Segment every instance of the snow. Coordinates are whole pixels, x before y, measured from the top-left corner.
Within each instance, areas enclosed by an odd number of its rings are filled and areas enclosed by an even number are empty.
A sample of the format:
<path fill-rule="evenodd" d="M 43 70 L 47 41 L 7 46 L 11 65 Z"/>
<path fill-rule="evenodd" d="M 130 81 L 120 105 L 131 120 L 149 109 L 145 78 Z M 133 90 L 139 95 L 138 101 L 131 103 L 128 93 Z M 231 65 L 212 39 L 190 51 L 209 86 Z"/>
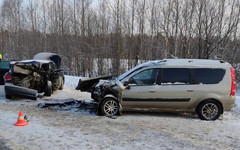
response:
<path fill-rule="evenodd" d="M 189 84 L 187 83 L 181 82 L 177 82 L 171 83 L 173 82 L 169 82 L 165 83 L 160 83 L 163 85 L 169 85 L 176 84 L 176 85 Z"/>
<path fill-rule="evenodd" d="M 72 76 L 64 75 L 65 79 L 64 87 L 74 89 L 76 88 L 80 79 L 84 77 L 82 77 Z"/>
<path fill-rule="evenodd" d="M 236 96 L 236 100 L 235 103 L 239 108 L 240 106 L 240 96 Z"/>
<path fill-rule="evenodd" d="M 53 56 L 57 55 L 58 56 L 57 54 L 53 53 L 46 52 L 42 52 L 37 54 L 32 58 L 35 60 L 48 60 Z"/>
<path fill-rule="evenodd" d="M 16 62 L 29 63 L 35 62 L 44 63 L 49 63 L 53 61 L 47 60 L 24 60 L 22 61 L 18 61 Z M 15 61 L 12 61 L 13 64 Z"/>
<path fill-rule="evenodd" d="M 190 114 L 164 113 L 124 112 L 123 116 L 113 119 L 84 112 L 76 113 L 60 111 L 62 112 L 45 109 L 36 108 L 37 104 L 48 99 L 61 99 L 70 98 L 91 100 L 90 94 L 74 90 L 78 83 L 79 77 L 65 76 L 65 85 L 63 91 L 59 91 L 55 93 L 50 97 L 43 98 L 45 100 L 32 101 L 19 99 L 7 102 L 4 93 L 3 86 L 0 86 L 0 144 L 3 142 L 5 146 L 15 150 L 24 149 L 61 149 L 65 150 L 84 149 L 169 149 L 184 149 L 188 150 L 197 149 L 201 150 L 218 149 L 222 150 L 229 149 L 229 150 L 240 149 L 240 96 L 238 91 L 236 98 L 236 105 L 232 111 L 227 112 L 219 119 L 215 121 L 202 121 L 195 115 Z M 17 119 L 18 111 L 21 110 L 30 120 L 29 125 L 24 127 L 17 127 L 13 126 Z"/>

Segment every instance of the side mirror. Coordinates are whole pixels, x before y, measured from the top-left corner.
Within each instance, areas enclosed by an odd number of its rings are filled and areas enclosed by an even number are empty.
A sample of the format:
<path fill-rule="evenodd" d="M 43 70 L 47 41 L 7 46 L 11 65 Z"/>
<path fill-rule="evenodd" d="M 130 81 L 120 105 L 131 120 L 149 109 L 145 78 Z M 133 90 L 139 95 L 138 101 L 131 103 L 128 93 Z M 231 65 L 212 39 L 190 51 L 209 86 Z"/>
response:
<path fill-rule="evenodd" d="M 136 85 L 136 83 L 134 79 L 132 78 L 128 79 L 130 80 L 124 82 L 123 85 L 126 86 L 132 85 Z"/>
<path fill-rule="evenodd" d="M 125 86 L 127 86 L 131 83 L 129 81 L 125 81 L 123 84 Z"/>

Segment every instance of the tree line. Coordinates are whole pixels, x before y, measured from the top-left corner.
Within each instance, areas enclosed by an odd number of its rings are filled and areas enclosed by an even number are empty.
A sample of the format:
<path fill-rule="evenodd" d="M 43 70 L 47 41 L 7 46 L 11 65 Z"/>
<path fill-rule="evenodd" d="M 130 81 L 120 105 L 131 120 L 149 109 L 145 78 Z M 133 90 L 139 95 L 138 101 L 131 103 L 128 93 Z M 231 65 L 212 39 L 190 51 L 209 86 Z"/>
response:
<path fill-rule="evenodd" d="M 64 69 L 67 74 L 75 75 L 90 76 L 113 74 L 119 74 L 143 61 L 175 57 L 182 58 L 215 59 L 223 59 L 233 64 L 240 63 L 240 31 L 240 0 L 3 0 L 0 9 L 0 51 L 5 59 L 10 60 L 14 60 L 31 59 L 35 54 L 43 51 L 56 53 L 61 55 Z"/>

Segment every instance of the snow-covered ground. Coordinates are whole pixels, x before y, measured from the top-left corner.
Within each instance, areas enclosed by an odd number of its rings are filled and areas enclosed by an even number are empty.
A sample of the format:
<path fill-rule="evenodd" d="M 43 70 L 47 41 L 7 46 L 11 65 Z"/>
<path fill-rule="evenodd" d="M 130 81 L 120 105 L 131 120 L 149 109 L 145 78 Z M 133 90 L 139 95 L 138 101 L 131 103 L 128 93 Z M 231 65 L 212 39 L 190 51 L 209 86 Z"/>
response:
<path fill-rule="evenodd" d="M 53 150 L 64 149 L 142 149 L 197 149 L 201 150 L 218 149 L 240 149 L 240 96 L 237 96 L 236 105 L 231 112 L 225 112 L 221 118 L 215 121 L 201 121 L 196 115 L 188 114 L 166 113 L 150 113 L 126 112 L 121 116 L 116 119 L 111 119 L 103 116 L 99 116 L 86 112 L 75 112 L 57 111 L 46 109 L 41 109 L 35 106 L 39 103 L 48 99 L 61 99 L 70 98 L 90 100 L 90 94 L 74 90 L 78 82 L 79 77 L 66 76 L 64 90 L 57 92 L 49 98 L 39 99 L 36 101 L 32 101 L 20 99 L 12 101 L 7 101 L 4 97 L 3 85 L 0 88 L 0 149 L 6 149 L 8 148 L 16 150 L 25 149 L 49 149 Z M 29 125 L 24 127 L 16 127 L 12 125 L 17 121 L 18 112 L 21 110 L 30 120 Z"/>

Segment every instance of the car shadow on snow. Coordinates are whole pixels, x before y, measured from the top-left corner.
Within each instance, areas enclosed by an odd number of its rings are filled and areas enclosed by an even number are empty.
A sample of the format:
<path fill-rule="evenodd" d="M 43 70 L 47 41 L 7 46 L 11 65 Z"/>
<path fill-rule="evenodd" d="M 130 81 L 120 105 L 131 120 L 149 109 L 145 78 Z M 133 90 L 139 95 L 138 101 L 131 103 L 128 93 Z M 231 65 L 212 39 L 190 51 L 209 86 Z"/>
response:
<path fill-rule="evenodd" d="M 139 111 L 124 111 L 122 115 L 125 116 L 148 116 L 161 117 L 176 118 L 183 118 L 190 119 L 190 118 L 194 119 L 198 119 L 198 116 L 197 115 L 193 113 L 177 112 L 155 112 Z"/>
<path fill-rule="evenodd" d="M 5 150 L 12 150 L 12 149 L 6 146 L 6 140 L 0 139 L 0 149 Z"/>
<path fill-rule="evenodd" d="M 43 102 L 38 104 L 38 107 L 47 109 L 55 111 L 68 111 L 72 113 L 76 113 L 86 115 L 96 115 L 97 113 L 98 103 L 95 102 L 90 100 L 76 100 L 72 98 L 68 99 L 64 99 L 60 100 L 52 99 L 47 99 Z M 129 111 L 125 111 L 121 114 L 124 116 L 151 116 L 166 117 L 170 117 L 174 118 L 178 117 L 185 118 L 198 118 L 196 114 L 191 113 L 177 112 L 159 112 L 159 110 L 151 110 L 147 109 L 149 110 L 139 110 Z M 107 116 L 114 119 L 120 116 L 111 117 L 113 116 Z"/>
<path fill-rule="evenodd" d="M 53 100 L 49 100 L 51 99 L 44 101 L 43 103 L 39 103 L 38 106 L 40 108 L 56 111 L 67 111 L 72 113 L 76 113 L 84 115 L 96 115 L 97 111 L 98 104 L 96 102 L 88 100 L 77 100 L 73 99 Z M 185 118 L 197 118 L 197 116 L 196 115 L 192 113 L 174 112 L 169 112 L 149 111 L 136 110 L 134 111 L 125 111 L 121 114 L 124 116 L 147 116 L 170 117 L 174 118 L 178 117 Z M 122 117 L 120 116 L 116 116 L 114 117 L 110 116 L 110 118 L 112 118 L 116 119 L 116 117 Z"/>

